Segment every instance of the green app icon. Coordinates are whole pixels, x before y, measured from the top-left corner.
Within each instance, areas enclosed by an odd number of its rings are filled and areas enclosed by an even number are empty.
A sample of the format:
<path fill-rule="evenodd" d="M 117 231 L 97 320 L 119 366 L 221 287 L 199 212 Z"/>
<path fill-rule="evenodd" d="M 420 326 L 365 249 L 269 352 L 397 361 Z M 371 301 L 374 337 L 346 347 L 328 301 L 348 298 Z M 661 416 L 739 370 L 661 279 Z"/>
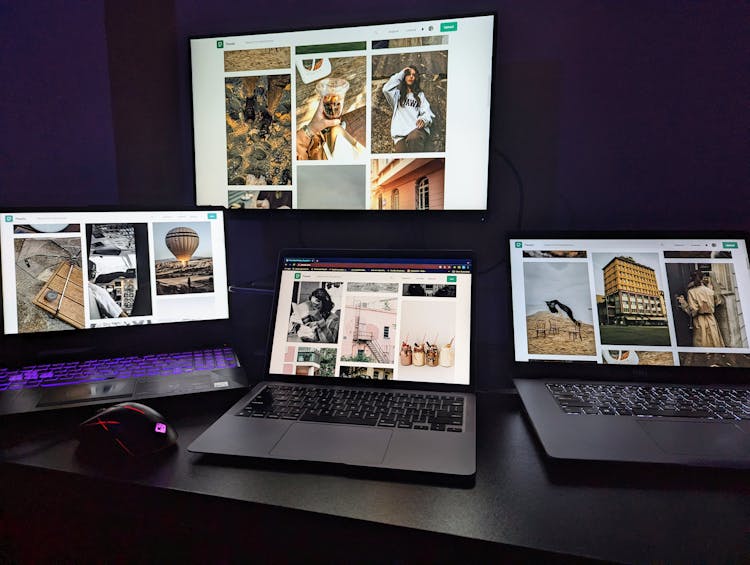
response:
<path fill-rule="evenodd" d="M 224 43 L 223 40 L 217 40 L 216 44 L 217 48 L 221 49 L 224 47 Z"/>
<path fill-rule="evenodd" d="M 440 31 L 443 32 L 449 32 L 456 31 L 457 29 L 457 24 L 456 20 L 451 22 L 442 22 L 440 25 Z"/>
<path fill-rule="evenodd" d="M 6 215 L 5 218 L 5 222 L 12 222 L 13 220 L 13 216 L 11 215 Z"/>
<path fill-rule="evenodd" d="M 457 281 L 457 277 L 454 275 L 450 275 L 448 276 L 447 277 L 447 282 L 455 282 Z"/>
<path fill-rule="evenodd" d="M 522 242 L 518 241 L 519 242 L 515 242 L 515 248 L 522 248 Z"/>
<path fill-rule="evenodd" d="M 301 273 L 295 273 L 294 276 L 295 280 L 297 280 L 301 278 Z"/>

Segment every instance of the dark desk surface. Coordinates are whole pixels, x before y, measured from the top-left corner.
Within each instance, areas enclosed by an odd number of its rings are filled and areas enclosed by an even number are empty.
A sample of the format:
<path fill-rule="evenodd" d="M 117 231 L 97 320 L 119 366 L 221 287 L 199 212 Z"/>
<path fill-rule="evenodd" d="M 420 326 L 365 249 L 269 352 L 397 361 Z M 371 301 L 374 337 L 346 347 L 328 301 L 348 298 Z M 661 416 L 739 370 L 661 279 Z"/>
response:
<path fill-rule="evenodd" d="M 4 551 L 21 561 L 50 558 L 83 544 L 76 557 L 108 548 L 120 555 L 150 547 L 149 558 L 182 556 L 191 560 L 262 557 L 272 561 L 281 556 L 317 561 L 360 561 L 352 551 L 362 551 L 373 560 L 428 561 L 483 560 L 492 555 L 522 561 L 541 556 L 550 561 L 584 557 L 625 562 L 750 562 L 750 480 L 741 472 L 656 466 L 554 462 L 545 457 L 514 395 L 479 394 L 477 475 L 473 486 L 453 486 L 400 477 L 384 480 L 372 474 L 333 468 L 209 458 L 188 453 L 184 448 L 236 399 L 236 393 L 177 399 L 156 406 L 179 431 L 179 448 L 158 458 L 127 466 L 117 463 L 95 466 L 76 455 L 77 442 L 64 431 L 90 414 L 91 410 L 29 416 L 3 421 L 6 463 L 0 466 L 3 507 L 0 520 L 0 562 Z M 29 435 L 22 443 L 17 441 L 20 428 Z M 66 524 L 65 534 L 60 534 L 60 523 Z"/>

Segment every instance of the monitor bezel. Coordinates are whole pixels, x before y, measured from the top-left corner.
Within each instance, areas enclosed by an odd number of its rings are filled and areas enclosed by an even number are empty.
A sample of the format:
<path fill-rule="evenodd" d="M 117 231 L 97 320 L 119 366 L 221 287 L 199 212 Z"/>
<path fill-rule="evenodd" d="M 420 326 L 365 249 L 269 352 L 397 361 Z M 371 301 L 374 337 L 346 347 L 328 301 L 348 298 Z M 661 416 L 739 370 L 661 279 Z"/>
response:
<path fill-rule="evenodd" d="M 750 233 L 742 230 L 707 230 L 686 230 L 666 231 L 662 230 L 604 231 L 515 231 L 507 233 L 504 241 L 507 260 L 506 272 L 508 279 L 507 307 L 508 311 L 507 321 L 509 338 L 507 360 L 507 367 L 513 378 L 543 379 L 550 382 L 559 380 L 582 380 L 600 382 L 642 382 L 700 384 L 705 385 L 728 384 L 750 384 L 750 369 L 741 367 L 674 366 L 621 366 L 583 362 L 562 362 L 516 361 L 515 354 L 513 303 L 511 276 L 510 243 L 511 239 L 641 239 L 744 239 L 746 249 L 750 255 Z"/>
<path fill-rule="evenodd" d="M 11 368 L 62 361 L 85 360 L 117 356 L 146 354 L 212 347 L 219 345 L 231 345 L 233 338 L 231 323 L 231 295 L 227 289 L 228 317 L 206 320 L 171 322 L 142 325 L 76 329 L 46 332 L 7 334 L 3 325 L 0 335 L 0 343 L 3 353 L 0 367 Z M 79 207 L 3 207 L 1 212 L 11 214 L 31 213 L 112 212 L 122 213 L 135 212 L 203 212 L 213 211 L 221 213 L 226 249 L 227 245 L 226 209 L 219 207 L 207 207 L 191 208 L 174 206 L 164 207 L 99 206 Z M 0 324 L 4 324 L 4 306 L 0 299 Z M 227 280 L 230 281 L 228 256 L 227 252 Z M 3 283 L 3 274 L 0 268 L 0 289 Z"/>
<path fill-rule="evenodd" d="M 193 201 L 197 207 L 205 207 L 197 203 L 197 185 L 195 131 L 195 109 L 193 91 L 192 40 L 283 33 L 314 31 L 336 28 L 350 28 L 372 26 L 403 24 L 428 20 L 469 18 L 478 17 L 492 17 L 493 28 L 492 33 L 490 96 L 490 104 L 488 116 L 489 126 L 487 145 L 487 188 L 484 209 L 404 210 L 303 208 L 250 210 L 242 210 L 219 206 L 223 210 L 236 214 L 248 215 L 254 219 L 278 221 L 280 217 L 290 220 L 317 218 L 346 219 L 368 219 L 378 215 L 387 218 L 402 218 L 411 221 L 418 217 L 432 217 L 436 216 L 485 222 L 490 214 L 490 190 L 493 184 L 492 162 L 494 134 L 496 86 L 498 72 L 497 65 L 499 60 L 497 53 L 499 42 L 498 38 L 499 18 L 497 10 L 489 11 L 485 10 L 476 12 L 439 14 L 417 20 L 391 19 L 374 22 L 362 20 L 338 24 L 333 23 L 324 25 L 250 30 L 235 32 L 199 34 L 190 34 L 186 40 L 188 78 L 187 89 L 189 97 L 191 165 L 192 169 Z M 275 187 L 258 187 L 259 190 L 270 190 Z M 215 204 L 206 207 L 217 208 Z"/>
<path fill-rule="evenodd" d="M 476 386 L 475 365 L 475 343 L 476 276 L 477 270 L 475 253 L 469 250 L 447 249 L 438 250 L 432 249 L 363 249 L 287 248 L 279 251 L 274 286 L 274 295 L 268 327 L 266 355 L 264 362 L 265 374 L 275 381 L 294 383 L 302 382 L 317 385 L 333 385 L 391 389 L 398 388 L 410 390 L 428 390 L 456 392 L 473 392 Z M 453 384 L 392 380 L 356 379 L 341 377 L 302 377 L 270 372 L 271 356 L 274 343 L 274 324 L 279 304 L 278 288 L 281 282 L 285 256 L 314 257 L 385 258 L 470 259 L 472 264 L 471 278 L 470 335 L 469 384 Z"/>

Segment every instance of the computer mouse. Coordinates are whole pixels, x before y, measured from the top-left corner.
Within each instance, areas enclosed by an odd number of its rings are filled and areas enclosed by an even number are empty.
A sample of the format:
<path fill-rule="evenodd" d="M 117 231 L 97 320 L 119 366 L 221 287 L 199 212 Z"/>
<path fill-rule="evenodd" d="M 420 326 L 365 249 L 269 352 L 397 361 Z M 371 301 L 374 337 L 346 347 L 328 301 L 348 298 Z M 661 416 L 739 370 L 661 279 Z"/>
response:
<path fill-rule="evenodd" d="M 175 444 L 178 436 L 176 430 L 155 410 L 145 405 L 134 402 L 125 402 L 101 410 L 95 415 L 80 424 L 78 430 L 79 446 L 85 451 L 103 454 L 117 453 L 134 458 L 142 457 L 165 450 Z"/>

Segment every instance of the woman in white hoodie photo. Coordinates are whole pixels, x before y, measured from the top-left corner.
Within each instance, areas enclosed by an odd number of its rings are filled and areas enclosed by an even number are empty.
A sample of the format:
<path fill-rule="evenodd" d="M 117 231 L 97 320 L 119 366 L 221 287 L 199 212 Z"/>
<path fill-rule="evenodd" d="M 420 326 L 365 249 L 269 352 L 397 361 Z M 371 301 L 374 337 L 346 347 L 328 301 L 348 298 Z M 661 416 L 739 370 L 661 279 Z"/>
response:
<path fill-rule="evenodd" d="M 407 152 L 420 152 L 429 151 L 430 126 L 435 116 L 425 95 L 420 86 L 419 71 L 413 66 L 408 66 L 391 76 L 383 87 L 383 92 L 392 112 L 390 133 L 394 143 L 394 151 L 398 153 Z"/>

